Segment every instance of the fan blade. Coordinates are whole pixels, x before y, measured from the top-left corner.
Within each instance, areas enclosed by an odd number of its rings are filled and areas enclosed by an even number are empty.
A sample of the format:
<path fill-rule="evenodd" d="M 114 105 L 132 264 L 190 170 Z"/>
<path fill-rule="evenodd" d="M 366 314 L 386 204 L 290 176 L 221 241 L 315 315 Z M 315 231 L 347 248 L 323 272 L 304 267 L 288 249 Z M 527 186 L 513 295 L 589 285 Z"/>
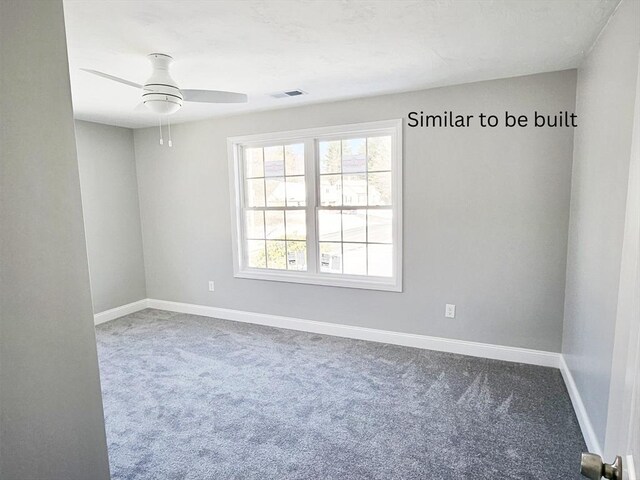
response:
<path fill-rule="evenodd" d="M 181 90 L 184 101 L 211 103 L 247 103 L 247 94 L 222 91 L 208 90 L 200 90 L 188 89 L 186 90 Z"/>
<path fill-rule="evenodd" d="M 80 69 L 86 72 L 108 79 L 127 85 L 141 89 L 142 85 L 114 76 L 101 72 L 95 70 L 87 69 Z"/>

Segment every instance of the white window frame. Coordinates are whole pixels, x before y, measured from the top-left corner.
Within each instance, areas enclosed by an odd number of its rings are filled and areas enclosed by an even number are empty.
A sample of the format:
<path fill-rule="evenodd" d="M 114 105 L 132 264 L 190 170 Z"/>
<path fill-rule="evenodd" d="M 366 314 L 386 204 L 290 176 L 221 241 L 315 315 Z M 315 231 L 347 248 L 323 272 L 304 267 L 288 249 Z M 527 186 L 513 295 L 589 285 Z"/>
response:
<path fill-rule="evenodd" d="M 232 247 L 234 270 L 234 277 L 252 279 L 288 282 L 329 286 L 402 292 L 402 252 L 403 248 L 402 231 L 402 119 L 381 121 L 250 135 L 227 138 L 231 201 Z M 319 183 L 318 160 L 318 143 L 322 140 L 368 137 L 390 135 L 392 140 L 392 156 L 391 161 L 392 183 L 393 240 L 393 273 L 391 277 L 381 277 L 361 275 L 339 274 L 320 272 L 317 235 L 318 229 Z M 245 249 L 244 192 L 243 149 L 253 147 L 263 147 L 271 145 L 279 145 L 285 143 L 304 143 L 307 226 L 307 271 L 281 270 L 248 267 Z"/>

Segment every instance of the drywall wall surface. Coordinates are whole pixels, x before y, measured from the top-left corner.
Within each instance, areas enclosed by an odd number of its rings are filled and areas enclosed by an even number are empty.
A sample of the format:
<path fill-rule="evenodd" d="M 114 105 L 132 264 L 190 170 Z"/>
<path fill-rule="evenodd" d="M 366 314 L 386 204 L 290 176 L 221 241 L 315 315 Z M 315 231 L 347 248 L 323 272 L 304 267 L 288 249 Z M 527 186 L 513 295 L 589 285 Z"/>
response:
<path fill-rule="evenodd" d="M 605 434 L 614 335 L 627 193 L 640 37 L 640 3 L 634 0 L 623 0 L 578 72 L 576 108 L 582 122 L 575 135 L 567 273 L 563 351 L 568 366 L 572 373 L 601 444 Z"/>
<path fill-rule="evenodd" d="M 132 130 L 76 120 L 76 138 L 82 199 L 94 314 L 146 298 L 146 293 L 139 206 Z"/>
<path fill-rule="evenodd" d="M 172 126 L 173 148 L 158 145 L 158 128 L 134 130 L 148 297 L 382 329 L 559 352 L 561 342 L 573 134 L 572 128 L 408 128 L 406 122 L 409 111 L 453 111 L 466 114 L 517 112 L 530 115 L 536 110 L 551 113 L 575 108 L 575 72 L 574 70 L 245 115 Z M 396 293 L 234 278 L 231 250 L 229 175 L 227 157 L 227 137 L 239 135 L 389 119 L 404 118 L 404 292 Z M 457 304 L 456 319 L 444 318 L 445 303 Z M 208 292 L 207 280 L 215 280 L 216 292 Z"/>
<path fill-rule="evenodd" d="M 0 4 L 1 97 L 0 102 L 1 189 L 0 352 L 0 476 L 4 480 L 49 479 L 82 480 L 107 480 L 109 475 L 82 213 L 62 6 L 62 1 L 33 2 L 17 0 L 3 0 Z"/>

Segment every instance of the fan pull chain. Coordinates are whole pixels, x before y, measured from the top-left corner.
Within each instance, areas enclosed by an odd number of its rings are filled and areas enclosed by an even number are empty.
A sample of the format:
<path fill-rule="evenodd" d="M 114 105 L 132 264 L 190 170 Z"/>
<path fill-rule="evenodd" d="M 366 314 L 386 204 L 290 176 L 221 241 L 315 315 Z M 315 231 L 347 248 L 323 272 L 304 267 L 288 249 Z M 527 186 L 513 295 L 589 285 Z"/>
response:
<path fill-rule="evenodd" d="M 159 116 L 159 123 L 160 137 L 159 142 L 161 146 L 162 144 L 163 146 L 164 142 L 162 131 L 162 124 L 161 119 L 163 118 Z"/>
<path fill-rule="evenodd" d="M 172 147 L 171 130 L 170 119 L 168 118 L 167 117 L 168 135 L 168 146 L 171 147 Z"/>

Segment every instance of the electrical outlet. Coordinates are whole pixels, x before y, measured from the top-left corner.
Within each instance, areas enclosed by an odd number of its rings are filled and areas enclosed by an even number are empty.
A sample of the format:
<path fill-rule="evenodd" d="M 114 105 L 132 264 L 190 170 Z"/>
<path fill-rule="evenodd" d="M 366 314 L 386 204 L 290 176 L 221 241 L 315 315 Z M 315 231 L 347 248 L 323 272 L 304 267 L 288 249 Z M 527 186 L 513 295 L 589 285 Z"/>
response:
<path fill-rule="evenodd" d="M 214 281 L 209 281 L 208 284 L 208 290 L 211 292 L 213 292 L 215 289 Z"/>
<path fill-rule="evenodd" d="M 445 311 L 445 317 L 450 318 L 455 318 L 455 308 L 456 308 L 454 304 L 446 304 Z"/>

